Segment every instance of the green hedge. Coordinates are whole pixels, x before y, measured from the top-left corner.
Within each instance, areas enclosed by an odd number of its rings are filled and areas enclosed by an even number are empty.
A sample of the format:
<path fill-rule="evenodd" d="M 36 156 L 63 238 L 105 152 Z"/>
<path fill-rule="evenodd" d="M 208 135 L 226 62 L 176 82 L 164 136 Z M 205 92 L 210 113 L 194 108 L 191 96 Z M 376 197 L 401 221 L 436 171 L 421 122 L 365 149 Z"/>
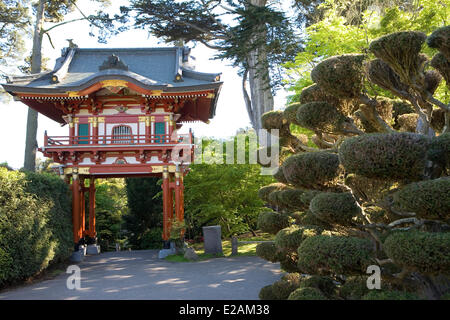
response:
<path fill-rule="evenodd" d="M 355 274 L 361 274 L 366 272 L 367 266 L 373 264 L 372 258 L 374 249 L 372 244 L 369 240 L 354 237 L 338 236 L 318 235 L 304 240 L 298 249 L 298 265 L 299 269 L 306 273 L 315 274 L 344 274 L 348 275 Z"/>
<path fill-rule="evenodd" d="M 68 187 L 59 177 L 49 174 L 23 173 L 0 168 L 0 286 L 16 281 L 25 279 L 45 269 L 49 264 L 63 261 L 69 257 L 73 249 L 71 214 L 71 202 Z"/>
<path fill-rule="evenodd" d="M 421 272 L 431 274 L 448 274 L 450 271 L 450 233 L 437 233 L 414 231 L 398 232 L 391 234 L 384 242 L 383 247 L 388 257 L 392 259 L 394 263 L 400 266 Z"/>
<path fill-rule="evenodd" d="M 430 140 L 423 135 L 405 132 L 403 133 L 382 133 L 368 134 L 356 137 L 346 139 L 339 148 L 339 158 L 347 173 L 355 173 L 370 178 L 383 179 L 381 178 L 394 179 L 417 180 L 422 180 L 426 162 L 426 155 Z"/>
<path fill-rule="evenodd" d="M 280 255 L 277 248 L 273 242 L 267 242 L 263 243 L 259 243 L 256 247 L 256 255 L 263 259 L 264 259 L 271 262 L 278 262 L 280 259 Z"/>
<path fill-rule="evenodd" d="M 419 217 L 427 219 L 448 219 L 450 215 L 450 177 L 443 177 L 438 179 L 428 180 L 409 184 L 393 194 L 394 205 L 402 211 L 409 212 L 414 212 Z"/>

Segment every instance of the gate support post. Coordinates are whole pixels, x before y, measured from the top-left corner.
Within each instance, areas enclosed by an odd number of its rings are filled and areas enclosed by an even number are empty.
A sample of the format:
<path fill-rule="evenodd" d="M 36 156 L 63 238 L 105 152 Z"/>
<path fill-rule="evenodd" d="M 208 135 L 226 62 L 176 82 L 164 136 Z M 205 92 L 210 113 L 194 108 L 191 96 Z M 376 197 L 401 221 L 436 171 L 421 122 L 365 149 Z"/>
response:
<path fill-rule="evenodd" d="M 78 245 L 81 238 L 80 212 L 80 189 L 79 178 L 78 173 L 74 172 L 72 176 L 72 213 L 73 233 L 73 237 L 75 246 L 75 250 L 78 250 Z"/>
<path fill-rule="evenodd" d="M 95 199 L 96 190 L 95 185 L 95 178 L 91 177 L 90 179 L 89 190 L 89 236 L 92 240 L 96 238 L 96 231 L 95 222 L 96 224 L 95 215 L 95 208 L 96 204 Z"/>
<path fill-rule="evenodd" d="M 168 241 L 169 237 L 169 191 L 170 193 L 169 184 L 169 174 L 167 166 L 163 166 L 163 181 L 162 185 L 163 193 L 163 234 L 162 236 L 164 241 Z"/>

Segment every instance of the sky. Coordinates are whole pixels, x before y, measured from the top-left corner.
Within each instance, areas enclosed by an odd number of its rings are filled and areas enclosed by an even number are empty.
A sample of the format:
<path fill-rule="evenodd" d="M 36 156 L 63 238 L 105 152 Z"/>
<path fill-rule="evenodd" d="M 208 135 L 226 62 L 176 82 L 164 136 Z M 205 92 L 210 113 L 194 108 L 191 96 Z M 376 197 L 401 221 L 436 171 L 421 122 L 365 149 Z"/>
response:
<path fill-rule="evenodd" d="M 207 124 L 201 123 L 185 124 L 180 133 L 186 132 L 191 128 L 197 137 L 204 136 L 222 138 L 232 136 L 241 128 L 251 127 L 245 106 L 241 86 L 242 79 L 238 76 L 238 69 L 232 67 L 230 61 L 212 60 L 215 52 L 198 43 L 191 51 L 191 55 L 195 57 L 196 70 L 206 72 L 222 72 L 221 79 L 224 83 L 218 101 L 215 117 Z M 80 48 L 99 48 L 106 47 L 110 48 L 129 47 L 151 47 L 168 46 L 154 37 L 150 37 L 146 31 L 132 29 L 109 39 L 107 44 L 101 44 L 97 42 L 97 38 L 88 36 L 90 29 L 86 21 L 80 21 L 61 26 L 52 30 L 50 34 L 55 48 L 52 47 L 45 36 L 43 44 L 43 55 L 50 59 L 48 67 L 53 68 L 56 59 L 60 56 L 62 48 L 68 46 L 66 39 L 72 39 Z M 10 101 L 0 101 L 0 163 L 6 162 L 12 167 L 19 170 L 23 165 L 27 116 L 27 106 L 19 102 L 15 102 L 10 99 Z M 63 136 L 68 135 L 68 126 L 61 127 L 58 123 L 40 114 L 38 120 L 37 142 L 39 146 L 43 145 L 44 130 L 47 130 L 49 136 Z M 274 98 L 276 110 L 285 106 L 287 94 L 284 90 L 280 90 Z M 91 5 L 88 0 L 79 0 L 79 6 L 85 13 L 89 13 Z M 77 11 L 67 15 L 67 20 L 82 17 Z M 113 5 L 112 10 L 126 3 L 126 1 L 112 1 Z M 31 48 L 31 35 L 26 44 Z M 37 158 L 45 158 L 38 151 Z M 16 68 L 12 74 L 19 74 Z"/>

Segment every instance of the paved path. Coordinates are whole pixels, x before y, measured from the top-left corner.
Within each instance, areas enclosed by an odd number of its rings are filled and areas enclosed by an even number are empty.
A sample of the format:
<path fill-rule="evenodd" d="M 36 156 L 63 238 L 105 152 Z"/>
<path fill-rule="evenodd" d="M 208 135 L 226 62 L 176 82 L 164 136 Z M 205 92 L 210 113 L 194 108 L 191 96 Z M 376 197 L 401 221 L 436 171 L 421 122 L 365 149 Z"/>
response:
<path fill-rule="evenodd" d="M 257 257 L 249 257 L 217 258 L 204 261 L 184 263 L 176 263 L 157 259 L 157 250 L 146 250 L 127 252 L 111 252 L 103 253 L 98 256 L 88 256 L 79 266 L 81 270 L 81 290 L 69 290 L 66 286 L 66 281 L 69 274 L 62 273 L 53 279 L 44 281 L 14 289 L 0 292 L 0 299 L 98 299 L 102 300 L 115 299 L 155 299 L 226 300 L 257 299 L 259 291 L 263 286 L 273 283 L 281 277 L 279 264 L 273 264 Z"/>

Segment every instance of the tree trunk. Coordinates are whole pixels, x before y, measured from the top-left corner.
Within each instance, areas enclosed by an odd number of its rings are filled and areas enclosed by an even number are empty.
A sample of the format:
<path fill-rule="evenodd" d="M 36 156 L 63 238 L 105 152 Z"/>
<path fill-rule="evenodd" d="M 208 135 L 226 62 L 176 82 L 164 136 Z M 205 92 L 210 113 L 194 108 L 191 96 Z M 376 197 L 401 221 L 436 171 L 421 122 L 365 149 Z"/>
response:
<path fill-rule="evenodd" d="M 38 124 L 38 112 L 28 107 L 27 125 L 25 146 L 24 167 L 25 169 L 31 171 L 35 171 L 35 166 L 37 146 L 37 140 L 36 140 Z M 32 54 L 31 63 L 31 72 L 32 74 L 41 72 L 42 55 L 42 44 L 43 34 L 42 34 L 44 18 L 45 0 L 40 0 L 37 7 L 35 28 L 34 29 Z"/>
<path fill-rule="evenodd" d="M 248 75 L 250 90 L 251 108 L 252 112 L 249 116 L 253 126 L 256 131 L 262 128 L 261 123 L 261 117 L 263 113 L 273 110 L 274 107 L 272 91 L 271 92 L 269 69 L 266 49 L 263 43 L 252 50 L 251 51 L 248 58 Z M 265 39 L 267 31 L 265 25 L 260 25 L 255 27 L 255 31 L 254 42 L 257 42 L 261 37 Z M 250 2 L 252 5 L 261 7 L 266 5 L 267 0 L 251 0 Z"/>

